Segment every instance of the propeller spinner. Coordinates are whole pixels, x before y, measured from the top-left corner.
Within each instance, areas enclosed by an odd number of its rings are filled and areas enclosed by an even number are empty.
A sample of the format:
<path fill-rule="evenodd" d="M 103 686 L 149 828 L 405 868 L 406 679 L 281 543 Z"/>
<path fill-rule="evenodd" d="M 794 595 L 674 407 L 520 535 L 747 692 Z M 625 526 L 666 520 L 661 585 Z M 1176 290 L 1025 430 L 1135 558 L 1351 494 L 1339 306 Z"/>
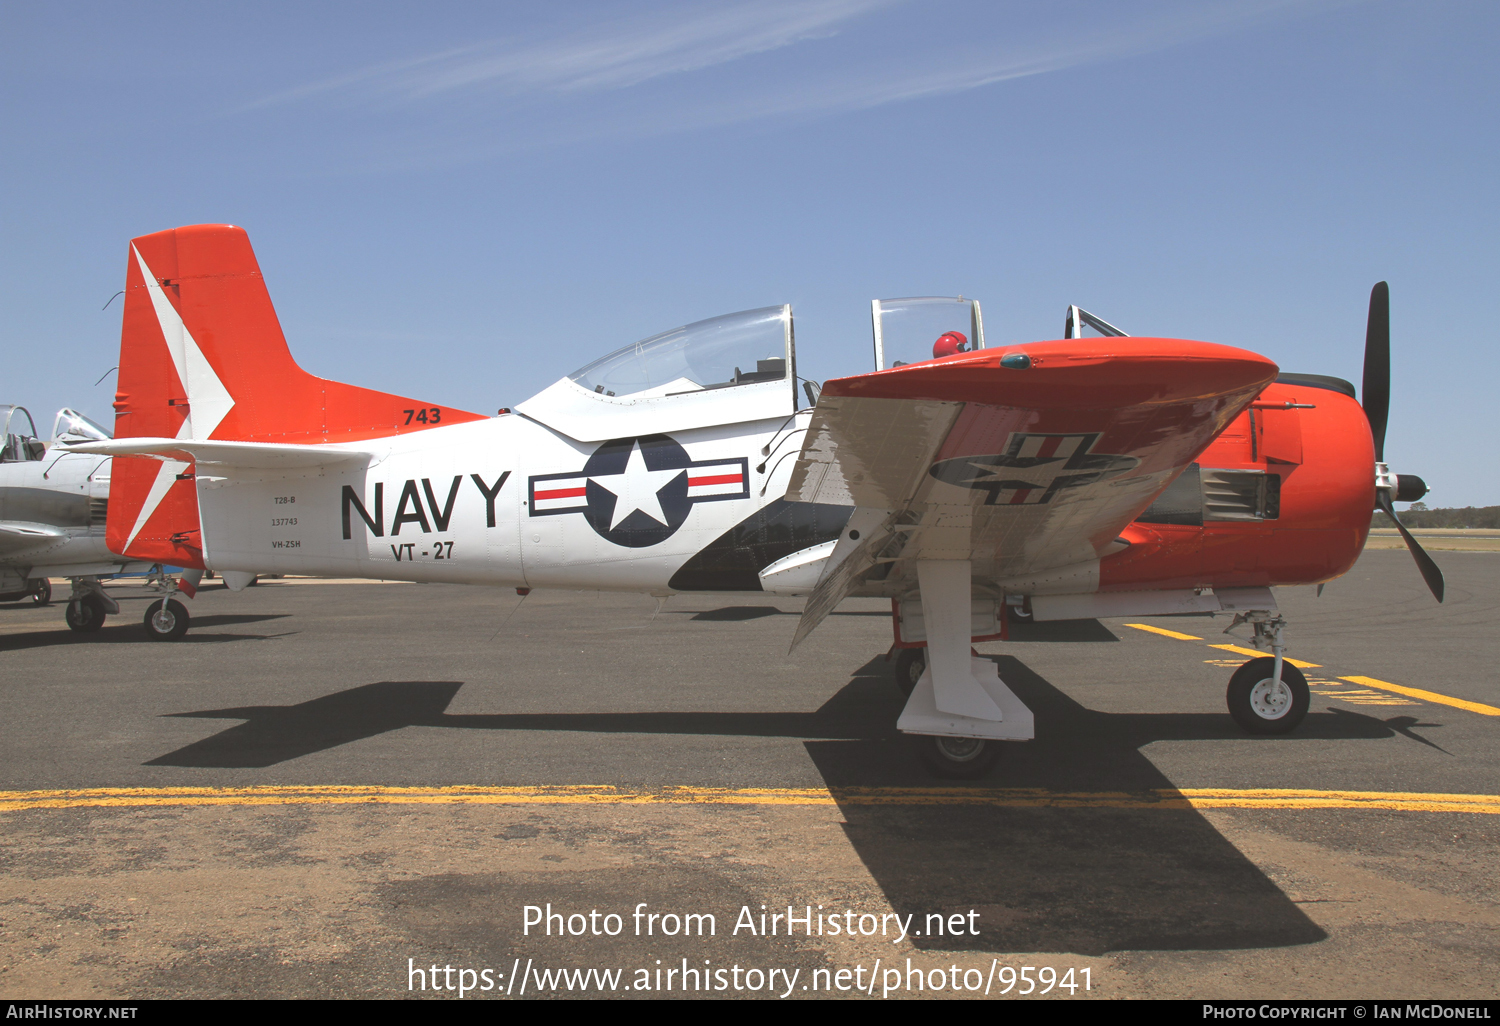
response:
<path fill-rule="evenodd" d="M 1368 318 L 1362 387 L 1362 405 L 1368 418 L 1375 446 L 1376 505 L 1395 524 L 1434 597 L 1441 603 L 1444 598 L 1444 579 L 1440 569 L 1398 518 L 1393 505 L 1394 501 L 1414 501 L 1426 494 L 1427 488 L 1421 478 L 1414 475 L 1392 475 L 1384 459 L 1384 447 L 1389 409 L 1390 385 L 1390 329 L 1388 284 L 1383 281 L 1375 285 L 1371 293 Z"/>

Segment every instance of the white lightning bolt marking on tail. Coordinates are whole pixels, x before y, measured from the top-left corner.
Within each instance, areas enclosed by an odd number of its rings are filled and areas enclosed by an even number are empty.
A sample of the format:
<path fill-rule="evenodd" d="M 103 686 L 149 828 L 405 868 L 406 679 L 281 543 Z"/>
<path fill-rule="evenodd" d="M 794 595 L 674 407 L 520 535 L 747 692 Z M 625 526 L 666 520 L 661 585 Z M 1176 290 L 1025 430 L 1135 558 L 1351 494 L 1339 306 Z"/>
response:
<path fill-rule="evenodd" d="M 179 380 L 187 391 L 188 413 L 177 433 L 177 438 L 208 439 L 234 405 L 234 401 L 137 249 L 131 246 L 142 274 L 165 342 Z M 189 465 L 180 461 L 164 460 L 161 465 L 124 546 L 127 550 L 158 507 L 180 472 Z"/>

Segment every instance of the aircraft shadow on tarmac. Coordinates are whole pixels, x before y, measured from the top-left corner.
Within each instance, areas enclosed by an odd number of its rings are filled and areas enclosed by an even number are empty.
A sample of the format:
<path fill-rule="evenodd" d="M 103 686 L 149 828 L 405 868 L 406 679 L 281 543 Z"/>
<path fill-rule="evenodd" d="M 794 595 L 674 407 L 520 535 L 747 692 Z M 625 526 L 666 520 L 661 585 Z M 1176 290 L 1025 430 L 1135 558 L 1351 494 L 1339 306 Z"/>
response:
<path fill-rule="evenodd" d="M 63 629 L 61 623 L 39 628 L 36 633 L 19 633 L 0 636 L 0 652 L 77 644 L 158 644 L 146 635 L 139 618 L 125 615 L 91 633 L 81 633 Z M 274 634 L 208 633 L 205 629 L 281 619 L 293 614 L 214 614 L 193 617 L 190 632 L 172 644 L 179 645 L 271 640 L 300 632 L 293 631 Z"/>
<path fill-rule="evenodd" d="M 1327 936 L 1272 882 L 1195 810 L 871 805 L 840 801 L 848 839 L 898 913 L 915 913 L 914 930 L 929 913 L 981 912 L 981 937 L 914 936 L 919 948 L 1096 953 L 1126 949 L 1226 949 L 1305 944 Z M 289 706 L 259 706 L 173 714 L 184 717 L 241 719 L 245 722 L 153 760 L 148 765 L 211 768 L 260 768 L 409 726 L 461 729 L 800 738 L 836 799 L 848 786 L 934 786 L 893 724 L 902 704 L 883 657 L 858 669 L 849 683 L 815 712 L 685 712 L 516 714 L 446 714 L 461 681 L 390 681 L 368 684 Z M 1174 786 L 1139 750 L 1148 743 L 1167 740 L 1229 740 L 1260 744 L 1293 744 L 1310 739 L 1361 740 L 1412 734 L 1410 716 L 1386 721 L 1338 710 L 1313 713 L 1288 737 L 1247 737 L 1226 714 L 1116 714 L 1085 709 L 1013 657 L 995 657 L 1004 680 L 1037 712 L 1037 739 L 1013 747 L 989 779 L 967 786 L 1096 792 L 1147 792 Z"/>

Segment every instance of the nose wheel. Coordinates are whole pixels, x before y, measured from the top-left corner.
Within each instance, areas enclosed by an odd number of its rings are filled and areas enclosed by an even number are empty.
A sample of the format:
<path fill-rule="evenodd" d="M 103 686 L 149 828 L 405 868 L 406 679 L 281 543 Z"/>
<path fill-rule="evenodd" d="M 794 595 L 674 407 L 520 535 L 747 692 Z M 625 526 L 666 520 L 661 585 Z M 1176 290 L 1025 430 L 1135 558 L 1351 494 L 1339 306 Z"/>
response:
<path fill-rule="evenodd" d="M 1229 711 L 1238 724 L 1250 733 L 1266 735 L 1287 733 L 1294 729 L 1306 715 L 1310 702 L 1310 692 L 1305 677 L 1299 669 L 1283 660 L 1279 681 L 1274 675 L 1276 658 L 1262 657 L 1247 662 L 1231 677 L 1226 696 Z"/>

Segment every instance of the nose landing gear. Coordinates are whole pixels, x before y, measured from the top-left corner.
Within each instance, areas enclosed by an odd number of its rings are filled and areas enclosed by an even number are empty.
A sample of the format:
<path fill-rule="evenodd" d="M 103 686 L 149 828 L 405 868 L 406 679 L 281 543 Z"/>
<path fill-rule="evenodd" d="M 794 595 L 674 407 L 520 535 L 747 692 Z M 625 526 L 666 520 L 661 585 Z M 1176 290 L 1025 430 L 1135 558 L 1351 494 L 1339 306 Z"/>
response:
<path fill-rule="evenodd" d="M 1270 735 L 1290 732 L 1303 720 L 1310 706 L 1310 693 L 1305 677 L 1297 667 L 1286 661 L 1283 636 L 1286 620 L 1275 612 L 1258 610 L 1237 614 L 1226 634 L 1242 623 L 1249 622 L 1255 632 L 1251 642 L 1259 650 L 1270 649 L 1275 655 L 1253 659 L 1241 666 L 1231 678 L 1226 695 L 1229 713 L 1242 728 L 1253 734 Z"/>

